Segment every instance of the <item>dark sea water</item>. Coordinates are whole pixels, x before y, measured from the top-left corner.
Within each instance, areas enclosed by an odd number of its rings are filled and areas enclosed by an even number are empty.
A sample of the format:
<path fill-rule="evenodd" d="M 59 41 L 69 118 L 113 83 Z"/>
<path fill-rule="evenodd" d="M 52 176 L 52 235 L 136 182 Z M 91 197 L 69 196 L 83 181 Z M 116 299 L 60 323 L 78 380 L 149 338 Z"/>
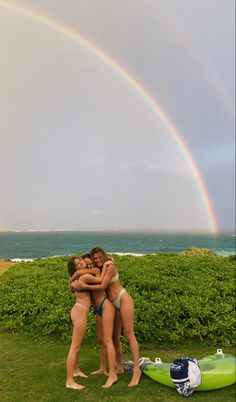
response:
<path fill-rule="evenodd" d="M 0 259 L 25 259 L 42 258 L 63 255 L 69 255 L 77 253 L 85 253 L 95 246 L 99 246 L 103 248 L 108 252 L 119 253 L 143 254 L 162 253 L 178 253 L 191 246 L 208 248 L 219 255 L 230 255 L 235 254 L 235 243 L 236 239 L 233 233 L 219 235 L 215 236 L 210 234 L 176 234 L 150 233 L 92 232 L 93 231 L 69 232 L 60 231 L 58 232 L 4 232 L 0 233 Z"/>

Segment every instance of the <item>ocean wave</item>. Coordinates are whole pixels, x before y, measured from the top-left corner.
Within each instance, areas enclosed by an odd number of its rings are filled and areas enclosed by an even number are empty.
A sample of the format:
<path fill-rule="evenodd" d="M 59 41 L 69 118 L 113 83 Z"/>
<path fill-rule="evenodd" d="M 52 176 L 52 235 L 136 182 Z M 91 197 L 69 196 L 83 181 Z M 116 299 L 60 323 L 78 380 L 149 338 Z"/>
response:
<path fill-rule="evenodd" d="M 10 258 L 7 260 L 14 262 L 32 262 L 36 260 L 50 259 L 60 257 L 64 257 L 72 255 L 76 255 L 76 253 L 75 253 L 70 254 L 56 255 L 44 257 L 24 258 Z M 111 251 L 106 253 L 109 255 L 126 256 L 132 256 L 141 257 L 151 255 L 161 254 L 165 252 L 149 253 L 142 253 L 122 252 L 117 252 Z M 235 251 L 231 250 L 232 251 L 226 250 L 228 251 L 222 250 L 212 250 L 215 254 L 219 256 L 223 256 L 227 257 L 228 256 L 235 255 Z"/>
<path fill-rule="evenodd" d="M 139 253 L 123 252 L 124 253 L 120 252 L 109 252 L 106 254 L 110 254 L 122 256 L 128 255 L 140 257 L 147 255 L 155 255 L 155 253 L 149 254 L 151 253 L 143 254 Z"/>
<path fill-rule="evenodd" d="M 10 261 L 15 262 L 33 262 L 33 261 L 37 259 L 35 258 L 31 259 L 33 258 L 28 259 L 30 258 L 13 258 L 11 259 L 10 260 Z"/>
<path fill-rule="evenodd" d="M 32 262 L 36 260 L 50 259 L 54 258 L 67 256 L 67 254 L 63 255 L 56 255 L 44 257 L 25 258 L 10 258 L 9 261 L 16 262 Z"/>

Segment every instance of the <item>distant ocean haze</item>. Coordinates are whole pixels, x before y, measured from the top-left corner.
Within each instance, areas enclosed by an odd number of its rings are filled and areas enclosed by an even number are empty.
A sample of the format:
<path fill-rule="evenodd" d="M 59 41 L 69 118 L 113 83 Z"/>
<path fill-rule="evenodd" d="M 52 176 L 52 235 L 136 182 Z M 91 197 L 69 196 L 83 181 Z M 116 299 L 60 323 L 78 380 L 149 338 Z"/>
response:
<path fill-rule="evenodd" d="M 235 235 L 231 233 L 215 235 L 207 234 L 147 233 L 110 232 L 87 230 L 89 231 L 34 231 L 0 232 L 0 259 L 26 259 L 42 258 L 65 255 L 70 255 L 80 253 L 86 253 L 94 247 L 99 246 L 103 248 L 109 253 L 126 254 L 133 254 L 137 255 L 163 253 L 179 253 L 192 246 L 209 249 L 218 255 L 230 255 L 235 254 Z"/>

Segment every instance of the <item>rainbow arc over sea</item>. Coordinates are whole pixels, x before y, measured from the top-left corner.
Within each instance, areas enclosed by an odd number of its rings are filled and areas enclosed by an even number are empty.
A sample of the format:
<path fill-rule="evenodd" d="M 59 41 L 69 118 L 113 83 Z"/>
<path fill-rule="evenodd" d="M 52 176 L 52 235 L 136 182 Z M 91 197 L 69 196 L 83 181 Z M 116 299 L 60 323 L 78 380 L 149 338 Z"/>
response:
<path fill-rule="evenodd" d="M 31 19 L 42 25 L 46 26 L 73 41 L 99 59 L 123 78 L 130 87 L 140 96 L 159 118 L 166 127 L 176 143 L 180 151 L 184 157 L 191 171 L 205 208 L 211 232 L 214 234 L 218 234 L 218 226 L 214 211 L 214 209 L 205 184 L 198 167 L 189 149 L 184 141 L 183 136 L 154 97 L 147 90 L 129 71 L 106 52 L 87 39 L 79 32 L 69 27 L 49 16 L 42 14 L 42 13 L 22 5 L 9 1 L 0 0 L 0 7 L 23 16 Z"/>

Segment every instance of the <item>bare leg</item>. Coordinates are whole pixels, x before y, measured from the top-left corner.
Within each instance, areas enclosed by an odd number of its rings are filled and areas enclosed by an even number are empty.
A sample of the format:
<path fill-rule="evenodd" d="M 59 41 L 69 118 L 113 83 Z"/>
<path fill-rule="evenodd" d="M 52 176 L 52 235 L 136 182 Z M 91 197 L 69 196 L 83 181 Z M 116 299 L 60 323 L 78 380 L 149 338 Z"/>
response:
<path fill-rule="evenodd" d="M 116 353 L 116 373 L 123 373 L 124 371 L 123 367 L 122 354 L 121 335 L 122 323 L 120 313 L 121 312 L 117 309 L 115 309 L 115 319 L 114 323 L 113 340 L 114 345 Z"/>
<path fill-rule="evenodd" d="M 104 343 L 103 338 L 102 323 L 102 319 L 98 314 L 96 317 L 96 332 L 98 341 L 100 345 L 100 366 L 98 370 L 92 372 L 90 373 L 95 375 L 102 374 L 103 374 L 107 376 L 108 374 L 106 370 L 107 355 L 106 346 Z"/>
<path fill-rule="evenodd" d="M 130 349 L 132 354 L 134 365 L 133 375 L 131 381 L 129 385 L 130 387 L 138 385 L 141 375 L 141 371 L 139 365 L 139 347 L 134 332 L 134 305 L 132 297 L 126 292 L 121 299 L 121 303 L 120 310 L 123 326 L 124 331 L 127 341 L 128 339 Z"/>
<path fill-rule="evenodd" d="M 115 311 L 114 307 L 108 299 L 104 302 L 103 307 L 102 319 L 103 339 L 104 343 L 106 346 L 109 365 L 109 373 L 108 378 L 106 382 L 103 386 L 103 388 L 109 388 L 113 383 L 117 381 L 117 376 L 115 370 L 115 350 L 112 338 L 114 322 Z"/>
<path fill-rule="evenodd" d="M 76 367 L 77 359 L 81 344 L 85 334 L 87 323 L 87 311 L 83 308 L 75 305 L 71 311 L 71 318 L 73 322 L 73 332 L 71 345 L 69 351 L 67 358 L 67 374 L 66 387 L 74 389 L 81 389 L 85 387 L 75 382 L 73 377 L 75 368 Z"/>
<path fill-rule="evenodd" d="M 88 378 L 88 376 L 80 370 L 79 365 L 80 364 L 77 364 L 75 369 L 74 372 L 73 376 L 76 377 Z"/>

